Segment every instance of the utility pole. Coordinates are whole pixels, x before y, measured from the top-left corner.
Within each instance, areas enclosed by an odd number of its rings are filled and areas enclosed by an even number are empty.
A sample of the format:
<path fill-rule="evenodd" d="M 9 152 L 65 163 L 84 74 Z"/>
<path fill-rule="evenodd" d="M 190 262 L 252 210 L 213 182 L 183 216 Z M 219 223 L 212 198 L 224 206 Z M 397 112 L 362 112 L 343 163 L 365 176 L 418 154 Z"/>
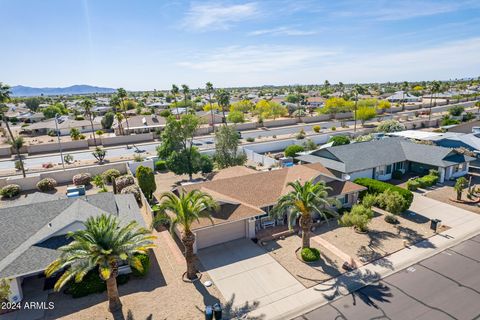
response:
<path fill-rule="evenodd" d="M 57 134 L 57 136 L 59 148 L 60 153 L 61 157 L 62 164 L 63 170 L 65 170 L 64 159 L 63 154 L 62 147 L 60 139 L 60 132 L 58 128 L 58 119 L 59 115 L 57 112 L 55 115 L 55 122 Z"/>

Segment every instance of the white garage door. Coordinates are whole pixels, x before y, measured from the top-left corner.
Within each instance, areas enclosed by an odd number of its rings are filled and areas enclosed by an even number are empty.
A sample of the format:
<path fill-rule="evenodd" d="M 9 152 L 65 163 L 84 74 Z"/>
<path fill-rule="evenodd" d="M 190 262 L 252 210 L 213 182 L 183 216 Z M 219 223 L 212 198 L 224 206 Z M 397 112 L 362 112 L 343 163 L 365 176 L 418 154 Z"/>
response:
<path fill-rule="evenodd" d="M 196 232 L 197 249 L 199 249 L 211 246 L 233 240 L 245 237 L 246 231 L 246 224 L 244 219 L 240 221 L 223 224 L 202 230 Z"/>
<path fill-rule="evenodd" d="M 373 170 L 371 169 L 366 169 L 368 170 L 359 171 L 350 173 L 350 181 L 352 181 L 358 178 L 372 178 L 373 174 Z"/>

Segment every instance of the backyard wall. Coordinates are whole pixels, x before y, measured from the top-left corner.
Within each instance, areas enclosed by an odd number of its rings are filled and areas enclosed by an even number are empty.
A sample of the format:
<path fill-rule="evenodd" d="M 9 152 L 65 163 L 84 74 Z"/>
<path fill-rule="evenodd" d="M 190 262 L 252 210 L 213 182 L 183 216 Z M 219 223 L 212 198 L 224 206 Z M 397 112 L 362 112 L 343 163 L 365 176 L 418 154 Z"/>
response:
<path fill-rule="evenodd" d="M 101 138 L 101 143 L 105 146 L 109 146 L 121 144 L 123 144 L 145 142 L 153 141 L 154 137 L 153 138 L 153 133 L 149 132 L 151 133 L 139 134 L 122 136 L 110 137 Z"/>
<path fill-rule="evenodd" d="M 307 117 L 301 117 L 301 121 L 304 123 L 310 123 L 315 122 L 326 121 L 330 120 L 331 116 L 330 114 L 327 114 L 323 115 Z"/>
<path fill-rule="evenodd" d="M 286 119 L 274 120 L 264 121 L 263 123 L 264 127 L 275 127 L 282 126 L 295 125 L 297 122 L 297 118 L 290 118 Z"/>
<path fill-rule="evenodd" d="M 353 112 L 347 112 L 343 113 L 340 113 L 336 114 L 334 119 L 338 120 L 345 119 L 353 118 Z"/>
<path fill-rule="evenodd" d="M 31 145 L 27 146 L 27 152 L 30 154 L 46 153 L 53 152 L 59 152 L 59 147 L 58 143 L 47 143 L 45 144 L 41 144 Z M 76 141 L 69 141 L 61 142 L 62 149 L 63 151 L 79 149 L 88 149 L 88 140 L 78 140 Z"/>
<path fill-rule="evenodd" d="M 238 131 L 251 130 L 255 130 L 257 127 L 257 123 L 255 122 L 247 122 L 247 123 L 229 124 L 228 125 L 230 126 L 234 126 Z"/>
<path fill-rule="evenodd" d="M 12 150 L 10 146 L 6 147 L 1 147 L 0 150 L 0 157 L 10 157 L 12 154 Z"/>

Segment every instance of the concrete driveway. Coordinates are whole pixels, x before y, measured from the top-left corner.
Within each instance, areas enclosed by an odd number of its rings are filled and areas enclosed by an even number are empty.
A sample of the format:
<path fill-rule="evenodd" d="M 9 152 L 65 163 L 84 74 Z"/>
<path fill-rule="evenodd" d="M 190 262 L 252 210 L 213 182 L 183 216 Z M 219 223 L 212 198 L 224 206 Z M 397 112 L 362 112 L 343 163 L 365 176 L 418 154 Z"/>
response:
<path fill-rule="evenodd" d="M 247 302 L 251 303 L 258 302 L 262 306 L 273 302 L 305 289 L 298 281 L 266 252 L 261 248 L 250 240 L 246 239 L 240 239 L 204 249 L 198 251 L 198 257 L 213 281 L 224 297 L 226 301 L 231 301 L 233 296 L 233 305 L 238 307 L 243 305 Z"/>

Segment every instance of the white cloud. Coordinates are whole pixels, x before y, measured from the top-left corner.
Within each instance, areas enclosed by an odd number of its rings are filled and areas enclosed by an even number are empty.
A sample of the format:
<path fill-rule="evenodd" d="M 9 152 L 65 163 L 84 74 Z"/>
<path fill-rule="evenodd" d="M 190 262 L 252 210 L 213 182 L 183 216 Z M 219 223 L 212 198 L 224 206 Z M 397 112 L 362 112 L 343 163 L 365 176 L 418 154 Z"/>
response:
<path fill-rule="evenodd" d="M 244 47 L 234 46 L 217 49 L 212 53 L 205 54 L 192 59 L 192 61 L 178 63 L 181 66 L 203 71 L 218 73 L 256 73 L 268 71 L 272 76 L 275 71 L 290 69 L 295 67 L 308 65 L 322 57 L 328 57 L 333 55 L 337 52 L 323 50 L 316 48 L 289 46 L 278 46 L 257 45 Z"/>
<path fill-rule="evenodd" d="M 279 35 L 294 36 L 303 36 L 316 34 L 318 32 L 311 30 L 301 30 L 297 28 L 285 26 L 269 29 L 263 29 L 250 32 L 250 33 L 247 34 L 252 36 L 269 35 L 273 35 L 277 36 Z"/>
<path fill-rule="evenodd" d="M 184 19 L 182 24 L 185 29 L 195 31 L 218 30 L 226 30 L 230 28 L 232 24 L 253 18 L 258 15 L 260 11 L 257 3 L 253 2 L 242 4 L 234 4 L 230 5 L 218 3 L 192 3 Z"/>

